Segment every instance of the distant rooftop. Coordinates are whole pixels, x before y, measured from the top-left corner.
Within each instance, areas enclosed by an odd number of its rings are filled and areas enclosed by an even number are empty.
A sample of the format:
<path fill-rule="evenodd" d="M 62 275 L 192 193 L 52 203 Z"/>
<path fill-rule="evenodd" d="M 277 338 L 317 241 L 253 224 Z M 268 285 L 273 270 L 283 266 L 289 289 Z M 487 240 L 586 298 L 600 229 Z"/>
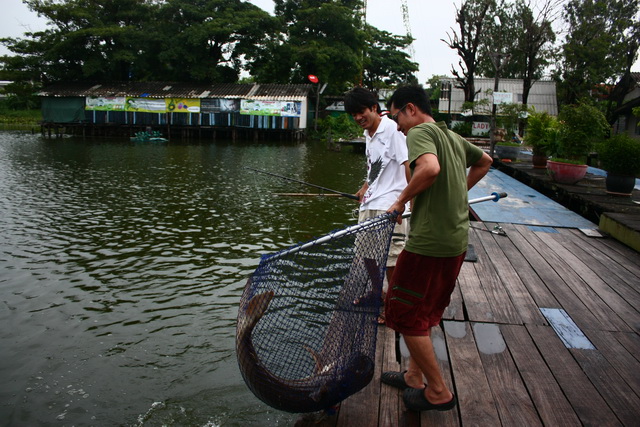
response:
<path fill-rule="evenodd" d="M 161 98 L 212 98 L 245 99 L 292 100 L 305 100 L 313 85 L 307 84 L 208 84 L 157 82 L 136 82 L 106 83 L 102 84 L 70 82 L 68 83 L 59 83 L 43 88 L 37 95 L 45 97 L 138 97 Z"/>
<path fill-rule="evenodd" d="M 530 90 L 528 100 L 528 105 L 533 107 L 539 112 L 547 111 L 550 115 L 557 116 L 558 110 L 556 92 L 556 82 L 549 80 L 536 80 Z M 444 78 L 440 80 L 441 85 L 446 82 L 452 82 L 453 86 L 450 104 L 448 96 L 449 92 L 445 90 L 441 90 L 441 97 L 439 101 L 439 111 L 442 113 L 450 112 L 454 114 L 458 114 L 462 113 L 462 107 L 464 100 L 464 93 L 462 89 L 455 87 L 457 81 L 453 78 Z M 511 103 L 522 104 L 523 86 L 523 81 L 520 79 L 499 79 L 498 92 L 512 93 Z M 491 105 L 494 82 L 494 78 L 475 78 L 475 87 L 476 91 L 480 91 L 476 96 L 476 101 L 480 101 L 484 99 L 489 99 Z M 478 113 L 481 114 L 490 114 L 491 108 L 487 107 L 486 111 Z"/>

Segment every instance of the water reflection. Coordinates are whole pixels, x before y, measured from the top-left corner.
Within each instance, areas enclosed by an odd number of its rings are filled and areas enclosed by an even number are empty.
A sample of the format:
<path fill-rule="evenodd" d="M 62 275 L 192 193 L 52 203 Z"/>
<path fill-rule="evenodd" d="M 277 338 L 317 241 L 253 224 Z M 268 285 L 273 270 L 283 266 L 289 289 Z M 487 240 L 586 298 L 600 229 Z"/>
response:
<path fill-rule="evenodd" d="M 235 320 L 239 298 L 247 276 L 256 267 L 260 256 L 355 222 L 350 213 L 356 205 L 348 199 L 333 197 L 275 197 L 272 193 L 308 191 L 298 185 L 245 171 L 244 166 L 262 169 L 347 192 L 355 192 L 364 176 L 364 158 L 348 151 L 339 153 L 326 150 L 322 144 L 269 143 L 135 144 L 124 141 L 41 140 L 37 135 L 0 131 L 0 376 L 4 379 L 0 391 L 0 418 L 10 425 L 258 425 L 289 424 L 293 416 L 274 411 L 260 403 L 246 388 L 238 371 L 234 351 Z"/>

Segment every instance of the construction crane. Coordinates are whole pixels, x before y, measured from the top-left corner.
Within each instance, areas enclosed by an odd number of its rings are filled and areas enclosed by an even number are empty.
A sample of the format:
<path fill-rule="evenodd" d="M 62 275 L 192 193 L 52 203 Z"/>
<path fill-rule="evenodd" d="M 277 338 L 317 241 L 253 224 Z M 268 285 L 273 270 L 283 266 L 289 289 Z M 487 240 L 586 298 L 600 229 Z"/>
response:
<path fill-rule="evenodd" d="M 409 13 L 408 7 L 407 0 L 401 0 L 401 6 L 403 17 L 403 22 L 405 27 L 406 35 L 412 38 L 411 30 L 410 26 Z M 411 61 L 414 61 L 415 55 L 415 50 L 412 41 L 407 48 Z"/>
<path fill-rule="evenodd" d="M 409 15 L 409 12 L 407 0 L 401 0 L 401 8 L 402 12 L 403 22 L 407 36 L 412 38 Z M 415 58 L 415 50 L 413 44 L 414 43 L 410 43 L 407 48 L 408 53 L 412 62 Z M 363 23 L 366 23 L 367 7 L 367 0 L 363 0 L 362 5 L 363 3 L 362 10 Z"/>

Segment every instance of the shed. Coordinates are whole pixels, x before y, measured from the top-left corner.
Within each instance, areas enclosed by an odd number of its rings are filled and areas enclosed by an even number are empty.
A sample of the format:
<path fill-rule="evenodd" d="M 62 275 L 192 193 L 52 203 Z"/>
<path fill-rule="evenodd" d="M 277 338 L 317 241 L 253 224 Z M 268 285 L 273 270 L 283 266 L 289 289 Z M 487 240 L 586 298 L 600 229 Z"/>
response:
<path fill-rule="evenodd" d="M 308 96 L 311 89 L 311 84 L 288 85 L 284 84 L 214 84 L 159 82 L 131 82 L 97 83 L 67 82 L 44 87 L 38 94 L 42 99 L 44 123 L 84 123 L 95 125 L 177 126 L 290 130 L 304 130 L 307 126 Z"/>
<path fill-rule="evenodd" d="M 534 107 L 539 112 L 547 112 L 553 116 L 557 116 L 558 112 L 556 89 L 556 82 L 549 80 L 536 80 L 529 91 L 528 105 Z M 463 89 L 456 87 L 456 78 L 443 78 L 440 80 L 441 86 L 441 94 L 438 108 L 441 113 L 458 114 L 463 114 L 464 93 Z M 523 79 L 499 79 L 498 89 L 502 102 L 521 104 L 523 100 Z M 478 92 L 475 100 L 480 101 L 486 98 L 489 102 L 487 107 L 474 112 L 477 115 L 490 115 L 495 82 L 493 78 L 475 78 L 475 88 Z"/>
<path fill-rule="evenodd" d="M 632 113 L 633 108 L 640 107 L 640 72 L 631 72 L 630 75 L 629 89 L 624 96 L 622 104 L 613 114 L 617 114 L 617 119 L 613 126 L 615 133 L 626 133 L 630 136 L 636 138 L 640 138 L 640 118 L 636 116 Z"/>

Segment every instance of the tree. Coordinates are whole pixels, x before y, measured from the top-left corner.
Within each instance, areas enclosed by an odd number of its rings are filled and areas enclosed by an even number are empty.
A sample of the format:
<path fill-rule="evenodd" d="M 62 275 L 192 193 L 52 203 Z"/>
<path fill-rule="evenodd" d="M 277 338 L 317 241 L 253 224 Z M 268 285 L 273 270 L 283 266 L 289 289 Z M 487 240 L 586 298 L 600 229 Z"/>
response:
<path fill-rule="evenodd" d="M 264 53 L 270 58 L 274 58 L 279 62 L 275 64 L 269 59 L 264 57 L 256 62 L 252 70 L 260 81 L 267 79 L 277 79 L 284 82 L 304 82 L 308 74 L 317 75 L 322 83 L 329 83 L 329 92 L 340 93 L 359 81 L 363 63 L 363 52 L 365 48 L 366 34 L 361 25 L 361 0 L 275 0 L 275 15 L 280 20 L 283 31 L 281 38 L 270 40 L 270 50 Z"/>
<path fill-rule="evenodd" d="M 27 39 L 17 39 L 8 38 L 0 40 L 8 49 L 22 57 L 3 60 L 5 66 L 15 71 L 22 72 L 27 78 L 44 83 L 65 79 L 72 80 L 89 80 L 96 81 L 127 80 L 132 70 L 132 66 L 143 57 L 139 51 L 149 40 L 148 16 L 154 9 L 153 5 L 142 0 L 115 0 L 107 2 L 96 0 L 71 0 L 60 2 L 48 0 L 25 0 L 29 8 L 49 20 L 49 28 L 42 32 L 26 33 Z"/>
<path fill-rule="evenodd" d="M 555 53 L 553 46 L 556 37 L 552 25 L 556 17 L 558 0 L 546 0 L 538 5 L 538 14 L 534 13 L 529 0 L 517 0 L 512 4 L 506 5 L 502 2 L 495 12 L 499 23 L 490 22 L 487 31 L 488 36 L 484 40 L 482 49 L 485 53 L 479 61 L 478 70 L 481 74 L 490 77 L 494 77 L 496 70 L 490 56 L 491 51 L 510 55 L 509 60 L 501 70 L 501 77 L 519 79 L 523 79 L 523 105 L 528 105 L 528 96 L 534 81 L 542 78 L 544 71 L 549 64 Z"/>
<path fill-rule="evenodd" d="M 486 36 L 483 32 L 488 25 L 488 20 L 493 18 L 496 6 L 495 0 L 465 0 L 456 13 L 456 21 L 459 27 L 460 34 L 456 33 L 452 28 L 453 35 L 447 33 L 449 41 L 443 40 L 451 49 L 455 49 L 460 57 L 459 64 L 462 75 L 453 67 L 452 72 L 458 83 L 458 87 L 463 89 L 465 96 L 465 102 L 473 102 L 477 93 L 475 89 L 474 81 L 478 62 L 477 58 L 481 44 L 482 38 Z"/>
<path fill-rule="evenodd" d="M 600 84 L 613 83 L 628 70 L 637 57 L 640 35 L 640 22 L 638 18 L 639 0 L 570 0 L 564 7 L 564 16 L 570 28 L 563 49 L 560 92 L 565 103 L 574 103 L 580 98 L 587 95 Z"/>
<path fill-rule="evenodd" d="M 155 79 L 174 81 L 225 82 L 237 82 L 244 61 L 252 61 L 264 47 L 269 35 L 277 31 L 277 20 L 261 9 L 248 2 L 236 0 L 168 0 L 159 8 L 157 33 L 159 36 L 158 57 L 161 73 L 156 73 Z"/>
<path fill-rule="evenodd" d="M 31 80 L 45 84 L 55 81 L 115 81 L 138 80 L 211 81 L 236 82 L 244 61 L 251 61 L 261 45 L 265 32 L 276 31 L 275 19 L 255 5 L 239 0 L 167 0 L 163 1 L 143 0 L 24 0 L 31 9 L 49 20 L 49 28 L 43 32 L 27 33 L 23 39 L 4 38 L 0 41 L 18 56 L 1 58 L 5 69 L 14 72 L 14 76 L 23 80 Z"/>
<path fill-rule="evenodd" d="M 371 89 L 375 89 L 392 86 L 402 83 L 417 83 L 417 79 L 414 74 L 418 69 L 418 65 L 410 60 L 409 54 L 404 51 L 414 40 L 409 36 L 404 36 L 394 35 L 386 31 L 380 30 L 370 25 L 366 25 L 367 42 L 364 54 L 363 75 L 362 84 Z"/>

